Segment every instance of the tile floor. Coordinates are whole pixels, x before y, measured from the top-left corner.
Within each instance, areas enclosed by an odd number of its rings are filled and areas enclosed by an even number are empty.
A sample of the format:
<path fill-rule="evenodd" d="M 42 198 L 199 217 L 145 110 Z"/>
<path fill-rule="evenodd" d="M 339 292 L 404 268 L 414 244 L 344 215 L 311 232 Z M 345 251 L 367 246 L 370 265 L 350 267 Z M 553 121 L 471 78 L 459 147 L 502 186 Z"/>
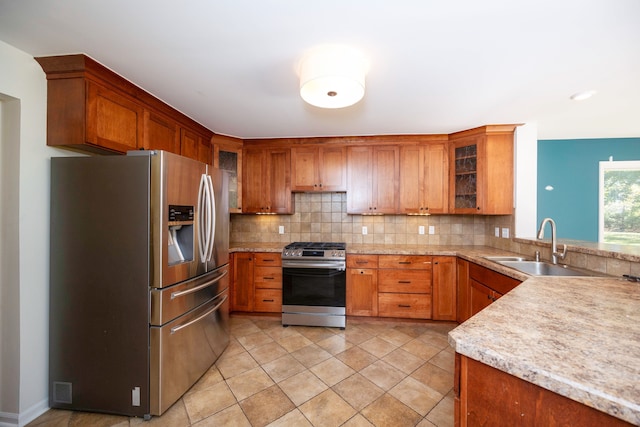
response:
<path fill-rule="evenodd" d="M 195 426 L 254 426 L 379 426 L 453 426 L 453 390 L 454 353 L 447 341 L 447 333 L 456 325 L 452 323 L 423 323 L 349 319 L 346 329 L 294 326 L 283 328 L 278 318 L 231 316 L 231 343 L 217 362 L 182 398 L 160 417 L 153 417 L 148 423 L 139 418 L 67 411 L 51 409 L 28 426 Z"/>

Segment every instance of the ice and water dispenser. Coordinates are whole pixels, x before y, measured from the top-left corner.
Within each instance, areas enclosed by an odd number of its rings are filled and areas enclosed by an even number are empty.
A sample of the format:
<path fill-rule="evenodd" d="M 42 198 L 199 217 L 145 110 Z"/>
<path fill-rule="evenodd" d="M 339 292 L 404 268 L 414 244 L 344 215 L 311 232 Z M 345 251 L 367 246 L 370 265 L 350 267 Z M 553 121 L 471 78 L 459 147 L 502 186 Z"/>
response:
<path fill-rule="evenodd" d="M 169 205 L 168 224 L 168 264 L 173 265 L 185 262 L 193 261 L 194 257 L 194 207 L 182 205 Z"/>

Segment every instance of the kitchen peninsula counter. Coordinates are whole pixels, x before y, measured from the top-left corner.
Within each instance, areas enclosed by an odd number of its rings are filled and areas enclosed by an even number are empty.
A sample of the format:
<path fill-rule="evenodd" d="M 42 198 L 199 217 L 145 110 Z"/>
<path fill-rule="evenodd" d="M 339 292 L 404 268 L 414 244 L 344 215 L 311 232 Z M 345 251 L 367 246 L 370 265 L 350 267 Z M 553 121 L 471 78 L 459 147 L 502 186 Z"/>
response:
<path fill-rule="evenodd" d="M 476 315 L 449 333 L 449 341 L 456 352 L 516 377 L 636 425 L 640 424 L 640 284 L 614 278 L 532 277 Z"/>

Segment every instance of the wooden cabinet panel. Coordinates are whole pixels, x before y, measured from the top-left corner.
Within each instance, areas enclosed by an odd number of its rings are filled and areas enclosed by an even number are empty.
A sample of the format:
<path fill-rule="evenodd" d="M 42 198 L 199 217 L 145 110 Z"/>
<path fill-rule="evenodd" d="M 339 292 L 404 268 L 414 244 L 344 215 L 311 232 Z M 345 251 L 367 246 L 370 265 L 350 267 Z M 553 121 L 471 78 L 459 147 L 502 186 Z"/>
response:
<path fill-rule="evenodd" d="M 347 255 L 346 260 L 347 268 L 378 268 L 378 255 Z"/>
<path fill-rule="evenodd" d="M 86 134 L 87 142 L 104 148 L 124 152 L 142 147 L 143 116 L 144 112 L 143 108 L 133 100 L 109 90 L 99 85 L 89 82 L 88 84 Z"/>
<path fill-rule="evenodd" d="M 430 256 L 414 255 L 383 255 L 379 257 L 379 268 L 413 269 L 431 269 L 432 258 Z"/>
<path fill-rule="evenodd" d="M 207 164 L 213 164 L 213 159 L 210 141 L 205 137 L 188 129 L 182 128 L 180 134 L 181 135 L 180 142 L 180 151 L 181 155 L 200 161 Z"/>
<path fill-rule="evenodd" d="M 348 147 L 347 152 L 347 212 L 353 214 L 363 213 L 368 214 L 391 214 L 396 213 L 398 206 L 398 197 L 399 148 L 395 146 L 364 146 Z"/>
<path fill-rule="evenodd" d="M 456 354 L 455 384 L 459 384 L 456 396 L 455 425 L 463 427 L 472 426 L 580 426 L 631 426 L 631 424 L 578 402 L 462 355 Z"/>
<path fill-rule="evenodd" d="M 346 179 L 347 174 L 346 167 L 346 147 L 321 147 L 319 151 L 319 169 L 321 189 L 324 191 L 329 191 L 342 192 L 347 190 Z"/>
<path fill-rule="evenodd" d="M 255 291 L 254 312 L 261 312 L 282 313 L 282 294 L 281 290 L 273 289 L 256 289 Z"/>
<path fill-rule="evenodd" d="M 317 191 L 320 183 L 319 172 L 319 155 L 317 147 L 312 146 L 310 147 L 294 147 L 292 150 L 292 157 L 291 159 L 292 165 L 291 169 L 292 173 L 292 191 Z"/>
<path fill-rule="evenodd" d="M 471 278 L 487 286 L 501 294 L 505 294 L 519 285 L 521 281 L 502 274 L 474 263 L 469 263 L 469 274 Z"/>
<path fill-rule="evenodd" d="M 415 294 L 393 293 L 378 293 L 378 315 L 384 317 L 418 318 L 423 319 L 427 319 L 431 317 L 431 294 Z"/>
<path fill-rule="evenodd" d="M 456 316 L 457 291 L 456 284 L 456 257 L 436 256 L 433 259 L 432 269 L 433 283 L 433 288 L 432 319 L 437 320 L 443 320 L 456 321 Z"/>
<path fill-rule="evenodd" d="M 218 135 L 214 135 L 212 139 L 213 163 L 214 167 L 227 171 L 229 176 L 229 209 L 230 213 L 242 213 L 242 189 L 243 185 L 242 162 L 242 140 L 235 138 Z"/>
<path fill-rule="evenodd" d="M 470 279 L 470 297 L 471 313 L 473 316 L 488 306 L 496 300 L 502 295 L 496 292 L 484 285 L 480 283 L 473 279 Z"/>
<path fill-rule="evenodd" d="M 431 270 L 407 270 L 385 269 L 380 269 L 378 273 L 378 292 L 406 293 L 431 293 Z"/>
<path fill-rule="evenodd" d="M 462 323 L 471 317 L 471 298 L 470 294 L 471 292 L 469 280 L 469 262 L 459 257 L 456 262 L 457 266 L 457 319 L 458 323 Z"/>
<path fill-rule="evenodd" d="M 154 149 L 167 151 L 176 154 L 180 154 L 180 136 L 178 123 L 164 116 L 145 109 L 144 116 L 144 131 L 143 148 L 147 150 Z"/>
<path fill-rule="evenodd" d="M 280 267 L 282 264 L 281 257 L 281 253 L 271 252 L 256 252 L 255 255 L 255 260 L 256 266 L 273 267 Z"/>
<path fill-rule="evenodd" d="M 239 253 L 232 254 L 233 286 L 232 290 L 231 311 L 245 311 L 249 312 L 253 311 L 254 307 L 254 257 L 252 253 Z"/>
<path fill-rule="evenodd" d="M 348 315 L 363 316 L 378 316 L 378 295 L 377 270 L 368 268 L 364 269 L 354 268 L 347 268 L 346 287 L 346 311 Z"/>
<path fill-rule="evenodd" d="M 293 213 L 293 203 L 291 195 L 291 179 L 290 166 L 291 158 L 290 149 L 252 149 L 243 150 L 243 213 L 275 213 L 284 214 Z"/>
<path fill-rule="evenodd" d="M 400 168 L 399 213 L 423 214 L 434 213 L 446 213 L 448 209 L 448 152 L 447 145 L 443 143 L 433 143 L 428 145 L 400 146 Z"/>
<path fill-rule="evenodd" d="M 267 267 L 255 265 L 254 270 L 254 283 L 256 288 L 282 289 L 282 267 Z"/>

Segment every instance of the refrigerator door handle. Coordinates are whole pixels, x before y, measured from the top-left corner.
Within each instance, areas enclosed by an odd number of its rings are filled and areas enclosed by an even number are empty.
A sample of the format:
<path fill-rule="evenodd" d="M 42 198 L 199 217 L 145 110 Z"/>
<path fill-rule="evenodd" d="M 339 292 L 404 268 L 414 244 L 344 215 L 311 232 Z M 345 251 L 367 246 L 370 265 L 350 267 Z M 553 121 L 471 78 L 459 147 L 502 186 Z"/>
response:
<path fill-rule="evenodd" d="M 198 193 L 198 203 L 197 207 L 198 219 L 198 250 L 200 258 L 200 262 L 205 263 L 209 245 L 208 238 L 210 231 L 210 225 L 207 218 L 208 213 L 207 210 L 209 192 L 208 191 L 208 185 L 205 174 L 202 173 Z"/>
<path fill-rule="evenodd" d="M 181 325 L 173 327 L 170 329 L 171 334 L 175 333 L 181 330 L 194 324 L 210 315 L 212 313 L 218 310 L 227 299 L 229 295 L 225 295 L 221 301 L 212 308 L 205 313 L 190 321 Z"/>
<path fill-rule="evenodd" d="M 214 189 L 211 177 L 210 175 L 206 175 L 207 181 L 207 186 L 209 194 L 208 213 L 208 224 L 209 228 L 208 236 L 209 240 L 208 251 L 206 258 L 208 262 L 211 259 L 213 253 L 215 237 L 216 211 L 216 205 Z"/>
<path fill-rule="evenodd" d="M 225 270 L 224 272 L 212 280 L 195 287 L 181 291 L 171 293 L 171 298 L 172 300 L 179 297 L 193 293 L 210 286 L 216 283 L 228 274 L 228 270 Z"/>

